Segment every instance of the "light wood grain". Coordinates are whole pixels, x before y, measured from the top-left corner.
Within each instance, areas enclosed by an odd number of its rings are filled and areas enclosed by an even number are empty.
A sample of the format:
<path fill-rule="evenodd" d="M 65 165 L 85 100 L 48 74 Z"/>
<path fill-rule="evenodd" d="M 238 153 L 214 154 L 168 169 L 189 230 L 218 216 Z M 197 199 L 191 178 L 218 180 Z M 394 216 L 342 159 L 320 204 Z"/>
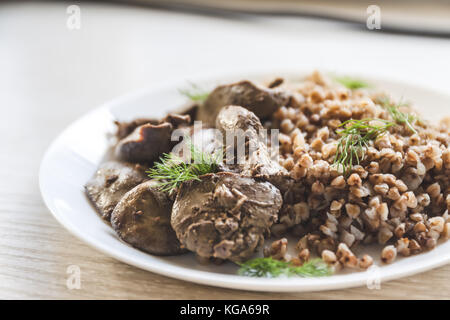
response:
<path fill-rule="evenodd" d="M 395 299 L 412 298 L 437 299 L 450 297 L 450 265 L 412 277 L 381 284 L 381 290 L 369 290 L 365 287 L 328 292 L 306 293 L 260 293 L 230 290 L 198 285 L 161 276 L 132 267 L 97 252 L 75 238 L 57 223 L 43 203 L 38 188 L 38 168 L 45 150 L 58 133 L 70 123 L 96 105 L 151 81 L 184 77 L 201 67 L 209 70 L 218 64 L 216 55 L 227 48 L 221 37 L 211 37 L 210 33 L 227 36 L 234 47 L 246 47 L 250 52 L 233 55 L 234 49 L 226 51 L 228 59 L 220 62 L 227 69 L 238 63 L 247 64 L 265 54 L 258 62 L 275 61 L 280 53 L 268 51 L 260 39 L 264 39 L 276 46 L 289 48 L 286 58 L 296 62 L 303 47 L 294 47 L 296 36 L 282 26 L 276 29 L 277 20 L 263 20 L 272 25 L 273 30 L 261 36 L 259 29 L 262 24 L 256 22 L 256 27 L 249 22 L 186 15 L 155 11 L 83 5 L 84 25 L 78 33 L 65 30 L 66 6 L 59 4 L 24 4 L 20 5 L 0 5 L 0 109 L 2 116 L 0 123 L 0 136 L 3 142 L 0 154 L 0 298 L 5 299 L 272 299 L 380 299 Z M 441 81 L 450 72 L 447 61 L 450 46 L 446 42 L 430 40 L 423 45 L 428 50 L 434 50 L 434 62 L 442 70 Z M 392 40 L 371 38 L 369 43 L 362 36 L 358 41 L 368 46 L 359 45 L 366 55 L 382 56 L 376 49 L 379 45 L 384 53 L 386 45 L 396 49 Z M 342 28 L 340 41 L 342 45 L 326 58 L 332 62 L 338 52 L 342 52 L 339 61 L 350 56 L 348 47 L 356 35 Z M 81 269 L 81 290 L 69 290 L 66 286 L 67 275 L 66 270 L 69 265 L 78 265 Z M 403 39 L 403 49 L 398 54 L 400 61 L 419 61 L 423 56 L 413 50 L 414 46 Z M 205 38 L 218 48 L 215 54 L 198 55 Z M 417 73 L 424 79 L 430 66 L 418 64 L 410 76 Z M 307 24 L 297 30 L 304 30 L 302 41 L 307 41 L 312 28 Z M 366 60 L 351 59 L 352 65 L 363 69 Z M 398 64 L 395 60 L 379 67 L 391 70 Z M 328 33 L 328 26 L 315 31 L 324 36 Z M 436 79 L 440 74 L 430 70 L 427 77 Z M 397 70 L 408 73 L 409 63 Z M 161 25 L 171 26 L 160 36 Z M 174 47 L 168 48 L 168 37 Z M 176 55 L 183 48 L 184 56 Z M 313 62 L 315 52 L 308 57 Z M 335 31 L 340 25 L 333 25 Z"/>

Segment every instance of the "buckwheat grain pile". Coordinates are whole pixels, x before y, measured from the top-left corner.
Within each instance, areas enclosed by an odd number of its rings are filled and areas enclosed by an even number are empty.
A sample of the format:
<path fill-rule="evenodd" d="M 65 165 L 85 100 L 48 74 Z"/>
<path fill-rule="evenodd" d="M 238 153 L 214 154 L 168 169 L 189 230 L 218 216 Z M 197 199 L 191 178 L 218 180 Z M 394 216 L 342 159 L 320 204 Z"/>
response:
<path fill-rule="evenodd" d="M 281 107 L 264 126 L 271 128 L 280 128 L 281 157 L 280 162 L 289 172 L 295 183 L 284 195 L 284 206 L 279 215 L 279 224 L 273 228 L 273 233 L 282 234 L 290 228 L 299 238 L 298 245 L 299 255 L 304 258 L 314 251 L 327 262 L 338 267 L 368 268 L 374 259 L 367 254 L 357 258 L 352 251 L 355 247 L 378 242 L 384 247 L 380 253 L 382 262 L 391 263 L 398 255 L 408 256 L 433 249 L 441 238 L 447 239 L 450 234 L 450 218 L 448 212 L 450 205 L 450 121 L 443 120 L 438 126 L 428 123 L 409 106 L 371 88 L 349 89 L 343 85 L 316 72 L 299 84 L 281 83 L 280 90 L 286 88 L 295 93 L 288 107 Z M 375 134 L 366 139 L 362 148 L 345 149 L 345 136 L 341 131 L 352 125 L 352 121 L 342 124 L 352 119 L 363 120 L 363 124 L 378 126 L 390 123 L 381 134 Z M 286 244 L 283 238 L 268 248 L 275 254 L 284 248 Z M 354 151 L 353 158 L 347 158 L 346 166 L 337 160 L 343 151 Z M 368 132 L 363 130 L 360 136 L 350 136 L 350 143 Z M 353 164 L 348 166 L 349 159 Z"/>

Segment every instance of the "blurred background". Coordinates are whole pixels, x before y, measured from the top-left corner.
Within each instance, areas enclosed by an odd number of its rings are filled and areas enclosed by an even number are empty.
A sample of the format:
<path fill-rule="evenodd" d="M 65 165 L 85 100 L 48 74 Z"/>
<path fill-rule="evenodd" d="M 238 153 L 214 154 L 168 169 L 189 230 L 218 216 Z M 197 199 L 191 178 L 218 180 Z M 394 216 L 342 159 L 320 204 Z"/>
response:
<path fill-rule="evenodd" d="M 433 1 L 413 0 L 381 0 L 377 1 L 347 0 L 334 1 L 330 0 L 229 0 L 225 1 L 215 0 L 137 0 L 133 1 L 121 1 L 125 3 L 155 5 L 172 8 L 200 10 L 212 12 L 216 10 L 216 13 L 221 11 L 262 14 L 297 16 L 306 16 L 365 24 L 367 18 L 364 13 L 369 6 L 375 5 L 383 9 L 383 29 L 400 32 L 442 35 L 448 35 L 450 31 L 450 4 L 447 0 Z"/>
<path fill-rule="evenodd" d="M 410 82 L 446 92 L 450 89 L 450 1 L 368 1 L 220 0 L 50 1 L 0 1 L 0 108 L 3 117 L 0 129 L 0 136 L 6 141 L 0 154 L 0 231 L 2 235 L 0 239 L 0 282 L 5 290 L 0 290 L 0 297 L 26 297 L 33 288 L 47 297 L 53 297 L 56 291 L 42 289 L 59 289 L 63 284 L 55 275 L 65 276 L 65 267 L 72 261 L 81 264 L 100 255 L 77 241 L 58 225 L 43 204 L 39 194 L 37 174 L 41 159 L 50 142 L 69 124 L 84 113 L 105 102 L 130 91 L 172 80 L 188 79 L 193 76 L 243 70 L 278 69 L 326 70 L 331 72 L 365 74 Z M 91 276 L 97 280 L 107 276 L 99 270 Z M 39 240 L 30 242 L 26 240 L 31 233 Z M 102 261 L 106 264 L 113 262 L 105 257 Z M 35 253 L 37 258 L 30 260 Z"/>
<path fill-rule="evenodd" d="M 0 88 L 3 98 L 10 97 L 13 103 L 39 107 L 57 106 L 74 115 L 125 92 L 155 82 L 202 73 L 212 73 L 230 69 L 286 66 L 363 72 L 368 69 L 391 77 L 404 78 L 447 88 L 440 80 L 447 79 L 450 27 L 450 1 L 361 1 L 229 0 L 225 1 L 213 0 L 132 0 L 128 1 L 0 1 Z M 369 30 L 367 26 L 369 5 L 380 7 L 381 29 Z"/>
<path fill-rule="evenodd" d="M 448 76 L 450 69 L 450 1 L 384 0 L 369 1 L 349 0 L 334 1 L 256 0 L 184 0 L 74 1 L 0 1 L 0 95 L 6 103 L 0 108 L 23 110 L 47 121 L 57 114 L 59 120 L 48 126 L 48 137 L 52 137 L 74 119 L 89 109 L 128 91 L 171 79 L 188 78 L 192 75 L 249 69 L 286 67 L 378 74 L 396 79 L 405 79 L 445 90 L 449 88 Z M 374 22 L 369 6 L 379 8 L 379 29 L 369 29 L 367 24 Z"/>

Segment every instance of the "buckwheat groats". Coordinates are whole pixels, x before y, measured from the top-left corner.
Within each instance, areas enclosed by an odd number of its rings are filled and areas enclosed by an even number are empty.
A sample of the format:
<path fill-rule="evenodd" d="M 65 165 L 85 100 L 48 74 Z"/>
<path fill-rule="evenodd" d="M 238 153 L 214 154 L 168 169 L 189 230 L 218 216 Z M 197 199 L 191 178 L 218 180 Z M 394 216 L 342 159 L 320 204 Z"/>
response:
<path fill-rule="evenodd" d="M 379 242 L 384 248 L 379 254 L 383 263 L 391 263 L 399 256 L 408 256 L 432 249 L 436 246 L 439 239 L 448 239 L 450 232 L 450 218 L 448 212 L 450 205 L 450 148 L 450 129 L 448 119 L 437 125 L 429 124 L 409 106 L 371 88 L 350 89 L 315 72 L 300 84 L 281 84 L 293 93 L 289 105 L 279 108 L 265 124 L 266 128 L 280 128 L 280 163 L 289 173 L 294 182 L 288 191 L 284 193 L 284 204 L 279 216 L 279 224 L 274 226 L 275 234 L 290 230 L 299 237 L 298 248 L 300 252 L 305 249 L 315 251 L 326 263 L 354 268 L 368 268 L 374 261 L 368 254 L 358 258 L 351 251 L 357 246 Z M 371 128 L 383 128 L 382 132 L 370 133 Z"/>

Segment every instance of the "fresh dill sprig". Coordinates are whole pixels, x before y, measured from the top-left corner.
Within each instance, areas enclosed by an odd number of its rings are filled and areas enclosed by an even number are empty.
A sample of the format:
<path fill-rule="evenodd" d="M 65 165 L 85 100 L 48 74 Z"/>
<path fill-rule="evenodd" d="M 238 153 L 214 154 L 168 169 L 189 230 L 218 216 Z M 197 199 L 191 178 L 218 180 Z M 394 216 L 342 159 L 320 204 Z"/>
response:
<path fill-rule="evenodd" d="M 160 162 L 156 162 L 153 167 L 147 171 L 148 176 L 153 179 L 158 180 L 158 190 L 165 192 L 170 192 L 174 190 L 181 185 L 182 182 L 190 180 L 198 180 L 198 175 L 193 172 L 192 171 L 189 164 L 185 163 L 182 159 L 178 157 L 173 154 L 162 154 L 164 155 L 160 158 Z"/>
<path fill-rule="evenodd" d="M 335 77 L 334 80 L 340 83 L 349 89 L 353 90 L 370 87 L 370 86 L 367 82 L 361 81 L 363 80 L 353 78 L 346 76 L 342 77 Z"/>
<path fill-rule="evenodd" d="M 289 262 L 287 262 L 276 260 L 270 257 L 265 258 L 256 258 L 239 264 L 240 268 L 237 273 L 242 276 L 275 278 L 281 276 L 292 277 L 290 276 L 311 277 L 319 277 L 331 275 L 332 271 L 328 265 L 320 259 L 313 259 L 305 263 L 301 266 L 296 266 Z"/>
<path fill-rule="evenodd" d="M 220 160 L 221 160 L 219 156 L 210 155 L 199 150 L 186 138 L 185 138 L 190 150 L 190 160 L 189 162 L 173 154 L 165 154 L 160 158 L 160 162 L 156 162 L 153 167 L 146 172 L 149 177 L 158 181 L 158 190 L 165 192 L 171 192 L 178 188 L 183 182 L 191 180 L 200 180 L 199 176 L 209 173 L 216 172 Z"/>
<path fill-rule="evenodd" d="M 397 123 L 402 125 L 406 125 L 412 133 L 417 133 L 417 132 L 413 126 L 414 123 L 418 120 L 417 116 L 409 113 L 405 113 L 400 110 L 400 107 L 408 105 L 400 101 L 400 102 L 396 104 L 391 103 L 388 97 L 383 99 L 380 99 L 380 102 L 383 107 L 388 111 L 393 120 Z"/>
<path fill-rule="evenodd" d="M 196 102 L 204 102 L 207 98 L 209 96 L 209 92 L 201 88 L 196 84 L 192 83 L 188 83 L 190 84 L 190 88 L 183 89 L 179 89 L 179 92 L 183 95 L 190 99 L 191 101 Z"/>
<path fill-rule="evenodd" d="M 388 128 L 396 124 L 387 120 L 377 119 L 361 119 L 363 120 L 350 119 L 340 125 L 343 129 L 336 132 L 341 136 L 338 142 L 337 148 L 333 164 L 338 168 L 342 167 L 344 175 L 346 175 L 355 163 L 359 165 L 362 160 L 364 160 L 365 154 L 368 147 L 369 141 L 373 140 L 387 132 Z"/>

